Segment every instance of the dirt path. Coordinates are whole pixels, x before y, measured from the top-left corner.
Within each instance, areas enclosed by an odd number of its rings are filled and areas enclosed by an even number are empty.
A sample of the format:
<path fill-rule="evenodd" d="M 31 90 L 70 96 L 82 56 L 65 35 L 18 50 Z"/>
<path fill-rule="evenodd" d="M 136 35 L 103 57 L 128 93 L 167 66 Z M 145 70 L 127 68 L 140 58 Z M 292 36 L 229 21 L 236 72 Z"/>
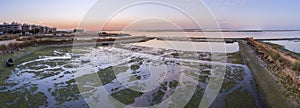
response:
<path fill-rule="evenodd" d="M 21 41 L 16 41 L 16 39 L 11 40 L 1 41 L 0 40 L 0 45 L 5 44 L 6 45 L 10 43 L 19 43 Z"/>
<path fill-rule="evenodd" d="M 277 82 L 277 78 L 266 69 L 265 66 L 264 62 L 261 60 L 259 58 L 254 50 L 248 45 L 246 41 L 240 41 L 239 43 L 242 57 L 243 57 L 246 63 L 250 69 L 252 73 L 260 88 L 265 96 L 267 102 L 271 108 L 290 108 L 294 107 L 291 103 L 286 100 L 289 100 L 284 98 L 286 97 L 282 94 L 284 90 L 280 84 L 276 83 Z"/>

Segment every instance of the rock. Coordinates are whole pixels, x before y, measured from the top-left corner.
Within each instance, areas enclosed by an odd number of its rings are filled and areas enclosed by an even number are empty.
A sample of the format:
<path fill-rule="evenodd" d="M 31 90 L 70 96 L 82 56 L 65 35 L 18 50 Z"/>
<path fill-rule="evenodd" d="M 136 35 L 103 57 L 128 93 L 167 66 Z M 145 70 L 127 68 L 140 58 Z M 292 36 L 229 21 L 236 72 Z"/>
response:
<path fill-rule="evenodd" d="M 289 77 L 289 75 L 286 71 L 282 71 L 281 73 L 280 71 L 280 76 L 285 77 L 283 78 L 288 77 Z"/>
<path fill-rule="evenodd" d="M 82 62 L 80 63 L 88 63 L 92 61 L 89 59 L 85 59 L 80 61 Z"/>
<path fill-rule="evenodd" d="M 267 56 L 267 60 L 271 62 L 273 62 L 274 61 L 271 56 Z"/>
<path fill-rule="evenodd" d="M 71 54 L 71 57 L 74 58 L 80 58 L 81 55 L 77 54 Z"/>
<path fill-rule="evenodd" d="M 8 67 L 14 66 L 14 60 L 12 58 L 8 58 L 10 59 L 7 59 L 6 63 Z"/>
<path fill-rule="evenodd" d="M 300 86 L 300 76 L 296 77 L 296 79 L 295 84 L 299 86 Z M 300 91 L 300 88 L 299 89 Z"/>

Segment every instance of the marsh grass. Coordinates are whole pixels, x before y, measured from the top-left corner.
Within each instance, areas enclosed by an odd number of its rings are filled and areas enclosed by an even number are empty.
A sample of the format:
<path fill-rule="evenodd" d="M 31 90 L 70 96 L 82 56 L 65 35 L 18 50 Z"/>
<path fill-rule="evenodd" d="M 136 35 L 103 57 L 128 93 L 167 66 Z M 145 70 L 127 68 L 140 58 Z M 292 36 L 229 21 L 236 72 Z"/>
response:
<path fill-rule="evenodd" d="M 294 52 L 287 49 L 285 47 L 281 45 L 268 42 L 264 42 L 267 44 L 276 49 L 284 51 L 286 54 L 293 57 L 298 58 L 300 57 L 300 53 Z"/>
<path fill-rule="evenodd" d="M 298 62 L 296 62 L 292 64 L 292 68 L 293 70 L 298 72 L 297 75 L 300 75 L 300 63 Z"/>

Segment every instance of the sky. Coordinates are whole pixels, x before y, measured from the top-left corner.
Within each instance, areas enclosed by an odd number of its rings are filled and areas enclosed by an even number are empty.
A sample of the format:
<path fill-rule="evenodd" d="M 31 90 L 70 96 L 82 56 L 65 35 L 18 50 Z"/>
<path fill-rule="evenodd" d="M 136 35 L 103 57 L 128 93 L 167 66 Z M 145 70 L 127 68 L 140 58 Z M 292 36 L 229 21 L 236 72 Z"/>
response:
<path fill-rule="evenodd" d="M 221 28 L 238 29 L 300 29 L 300 0 L 202 0 L 202 1 L 214 17 L 216 21 L 220 26 Z M 81 24 L 86 15 L 96 2 L 101 3 L 101 1 L 95 0 L 1 0 L 0 13 L 0 22 L 10 22 L 15 21 L 23 23 L 46 25 L 60 29 L 65 30 L 77 28 L 81 28 Z M 139 28 L 154 29 L 161 29 L 176 25 L 185 28 L 195 28 L 195 25 L 184 15 L 175 9 L 164 6 L 152 4 L 144 4 L 125 9 L 114 16 L 106 26 L 106 29 L 111 29 L 116 30 L 124 28 L 130 28 L 134 29 Z M 203 24 L 210 19 L 212 19 L 204 14 L 201 16 L 202 12 L 193 11 L 191 14 L 195 15 L 198 17 L 204 17 L 200 20 L 203 22 L 202 28 L 210 28 L 210 24 Z M 105 12 L 122 1 L 111 0 L 107 0 L 102 4 L 106 3 L 109 8 L 100 10 L 99 13 L 104 12 L 106 14 L 114 14 Z M 96 20 L 90 20 L 88 23 L 96 25 L 102 22 L 101 14 L 98 14 L 94 16 Z M 193 7 L 197 8 L 197 4 L 190 4 L 186 3 L 181 5 L 187 8 Z M 97 29 L 100 27 L 87 27 L 86 29 Z M 193 0 L 186 0 L 187 2 Z M 95 21 L 100 19 L 101 21 Z"/>

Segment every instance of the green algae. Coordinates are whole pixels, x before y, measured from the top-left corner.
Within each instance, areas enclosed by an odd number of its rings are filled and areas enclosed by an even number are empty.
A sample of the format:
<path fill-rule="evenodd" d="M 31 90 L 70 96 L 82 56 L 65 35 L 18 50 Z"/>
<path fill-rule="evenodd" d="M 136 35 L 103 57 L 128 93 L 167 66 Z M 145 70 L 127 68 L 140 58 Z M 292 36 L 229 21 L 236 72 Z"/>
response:
<path fill-rule="evenodd" d="M 115 75 L 119 75 L 118 74 L 126 72 L 129 68 L 130 67 L 126 66 L 121 65 L 119 66 L 114 66 L 113 68 Z"/>
<path fill-rule="evenodd" d="M 231 93 L 227 96 L 226 96 L 225 100 L 225 104 L 224 108 L 254 108 L 255 106 L 253 98 L 250 93 L 249 93 L 241 88 L 238 89 Z"/>
<path fill-rule="evenodd" d="M 77 100 L 81 97 L 80 95 L 80 91 L 78 89 L 77 85 L 74 83 L 68 83 L 65 85 L 61 86 L 60 84 L 56 84 L 52 91 L 51 95 L 55 97 L 55 101 L 56 100 L 58 105 L 65 103 L 63 102 L 68 102 Z"/>
<path fill-rule="evenodd" d="M 204 93 L 204 89 L 199 86 L 196 87 L 198 88 L 196 88 L 194 93 L 190 100 L 189 101 L 185 106 L 185 108 L 198 108 Z"/>
<path fill-rule="evenodd" d="M 38 88 L 36 84 L 26 84 L 22 86 L 14 90 L 15 91 L 0 92 L 0 98 L 1 96 L 0 102 L 0 106 L 1 108 L 16 107 L 33 107 L 46 106 L 47 104 L 46 97 L 43 93 L 39 92 L 40 93 L 34 94 L 34 93 Z"/>
<path fill-rule="evenodd" d="M 103 85 L 105 85 L 112 82 L 115 78 L 116 80 L 116 77 L 114 73 L 113 67 L 112 66 L 104 69 L 102 69 L 97 73 Z"/>
<path fill-rule="evenodd" d="M 169 88 L 176 88 L 179 84 L 180 83 L 176 80 L 172 80 L 174 81 L 170 81 L 169 84 Z"/>
<path fill-rule="evenodd" d="M 47 106 L 48 102 L 47 103 L 47 98 L 44 93 L 40 92 L 38 93 L 33 95 L 29 95 L 28 98 L 28 102 L 29 100 L 30 107 L 35 108 L 42 106 Z"/>
<path fill-rule="evenodd" d="M 131 104 L 135 102 L 135 98 L 139 97 L 144 94 L 141 92 L 134 91 L 130 89 L 125 89 L 120 91 L 119 91 L 111 94 L 112 97 L 117 100 L 126 105 Z"/>

